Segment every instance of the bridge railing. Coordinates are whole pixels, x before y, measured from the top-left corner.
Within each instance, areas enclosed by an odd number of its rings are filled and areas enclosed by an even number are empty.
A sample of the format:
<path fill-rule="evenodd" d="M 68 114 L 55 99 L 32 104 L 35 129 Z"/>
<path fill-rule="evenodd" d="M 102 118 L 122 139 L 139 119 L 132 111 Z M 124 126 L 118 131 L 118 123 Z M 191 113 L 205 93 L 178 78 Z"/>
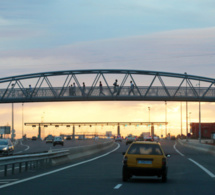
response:
<path fill-rule="evenodd" d="M 83 99 L 97 98 L 98 99 L 113 98 L 117 97 L 118 99 L 123 98 L 121 99 L 128 97 L 132 99 L 138 98 L 141 99 L 148 98 L 153 100 L 153 98 L 165 97 L 171 99 L 175 98 L 178 100 L 187 98 L 189 100 L 198 100 L 207 101 L 207 98 L 211 99 L 215 99 L 215 88 L 208 89 L 207 87 L 194 87 L 193 89 L 184 87 L 167 87 L 165 88 L 161 86 L 154 86 L 149 88 L 148 86 L 141 86 L 135 87 L 132 92 L 129 86 L 125 86 L 121 88 L 119 86 L 115 91 L 114 87 L 103 87 L 102 92 L 99 87 L 86 87 L 84 92 L 82 88 L 75 87 L 75 89 L 68 87 L 63 88 L 61 87 L 55 87 L 51 88 L 47 87 L 43 87 L 31 89 L 23 89 L 17 88 L 11 89 L 5 90 L 7 89 L 0 89 L 0 102 L 15 101 L 13 102 L 20 101 L 29 101 L 34 100 L 41 101 L 45 98 L 47 100 L 57 101 L 58 99 L 62 100 L 63 99 L 67 100 L 78 99 L 82 100 Z"/>

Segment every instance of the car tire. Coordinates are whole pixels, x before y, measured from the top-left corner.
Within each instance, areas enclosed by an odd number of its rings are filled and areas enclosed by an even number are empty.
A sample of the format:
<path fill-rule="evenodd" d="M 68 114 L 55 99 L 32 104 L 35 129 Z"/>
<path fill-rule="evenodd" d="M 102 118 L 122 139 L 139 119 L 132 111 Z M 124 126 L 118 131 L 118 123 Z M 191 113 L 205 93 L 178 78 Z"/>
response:
<path fill-rule="evenodd" d="M 127 182 L 129 178 L 129 175 L 127 170 L 123 167 L 122 176 L 122 180 L 123 182 Z"/>
<path fill-rule="evenodd" d="M 167 173 L 162 173 L 162 182 L 166 182 L 167 180 Z"/>

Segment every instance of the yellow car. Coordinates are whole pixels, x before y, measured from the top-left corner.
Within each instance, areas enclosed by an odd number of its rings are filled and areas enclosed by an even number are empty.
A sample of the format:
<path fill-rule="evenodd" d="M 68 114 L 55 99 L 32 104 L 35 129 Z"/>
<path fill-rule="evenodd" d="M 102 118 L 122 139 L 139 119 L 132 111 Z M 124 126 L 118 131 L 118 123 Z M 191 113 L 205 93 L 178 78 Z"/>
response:
<path fill-rule="evenodd" d="M 162 177 L 162 181 L 166 183 L 167 177 L 167 158 L 165 157 L 170 157 L 170 155 L 165 155 L 163 150 L 162 149 L 160 144 L 156 142 L 138 141 L 137 142 L 133 142 L 128 149 L 126 153 L 124 152 L 122 176 L 123 181 L 127 181 L 129 179 L 134 175 L 135 176 L 155 176 Z"/>

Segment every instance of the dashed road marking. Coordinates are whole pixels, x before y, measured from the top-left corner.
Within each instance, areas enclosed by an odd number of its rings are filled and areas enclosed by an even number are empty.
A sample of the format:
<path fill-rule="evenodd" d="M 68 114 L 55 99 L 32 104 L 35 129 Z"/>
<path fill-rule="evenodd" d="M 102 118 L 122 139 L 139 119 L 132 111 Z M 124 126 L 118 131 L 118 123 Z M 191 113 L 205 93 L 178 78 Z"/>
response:
<path fill-rule="evenodd" d="M 0 179 L 0 184 L 7 184 L 11 182 L 17 181 L 19 179 L 2 179 L 1 181 Z"/>
<path fill-rule="evenodd" d="M 119 189 L 122 185 L 123 184 L 119 184 L 115 186 L 114 189 Z"/>

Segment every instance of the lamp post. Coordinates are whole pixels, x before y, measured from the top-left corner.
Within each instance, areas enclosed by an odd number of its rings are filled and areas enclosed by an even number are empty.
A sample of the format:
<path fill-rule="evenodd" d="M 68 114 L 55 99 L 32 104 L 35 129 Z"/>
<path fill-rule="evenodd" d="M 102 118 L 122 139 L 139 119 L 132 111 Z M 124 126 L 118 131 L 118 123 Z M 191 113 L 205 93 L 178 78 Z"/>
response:
<path fill-rule="evenodd" d="M 150 130 L 150 107 L 148 107 L 149 115 L 149 132 Z"/>
<path fill-rule="evenodd" d="M 24 109 L 24 103 L 22 103 L 22 139 L 24 135 L 24 113 L 23 115 L 24 111 L 23 113 Z"/>
<path fill-rule="evenodd" d="M 191 127 L 191 116 L 192 112 L 189 112 L 189 119 L 190 129 Z M 191 129 L 190 132 L 191 134 Z"/>
<path fill-rule="evenodd" d="M 201 143 L 201 107 L 200 94 L 200 81 L 199 79 L 199 84 L 197 84 L 199 87 L 199 143 Z"/>
<path fill-rule="evenodd" d="M 186 100 L 186 141 L 188 141 L 188 104 Z"/>
<path fill-rule="evenodd" d="M 14 139 L 14 104 L 12 102 L 12 131 L 11 138 L 13 142 Z"/>
<path fill-rule="evenodd" d="M 188 104 L 186 100 L 186 141 L 188 141 Z M 187 74 L 185 71 L 184 75 L 185 73 L 186 83 L 186 99 L 188 95 L 187 92 Z"/>
<path fill-rule="evenodd" d="M 165 132 L 167 138 L 167 102 L 165 100 Z"/>
<path fill-rule="evenodd" d="M 183 133 L 182 132 L 182 100 L 180 103 L 181 115 L 181 137 Z M 179 92 L 180 94 L 181 97 L 181 92 Z"/>

